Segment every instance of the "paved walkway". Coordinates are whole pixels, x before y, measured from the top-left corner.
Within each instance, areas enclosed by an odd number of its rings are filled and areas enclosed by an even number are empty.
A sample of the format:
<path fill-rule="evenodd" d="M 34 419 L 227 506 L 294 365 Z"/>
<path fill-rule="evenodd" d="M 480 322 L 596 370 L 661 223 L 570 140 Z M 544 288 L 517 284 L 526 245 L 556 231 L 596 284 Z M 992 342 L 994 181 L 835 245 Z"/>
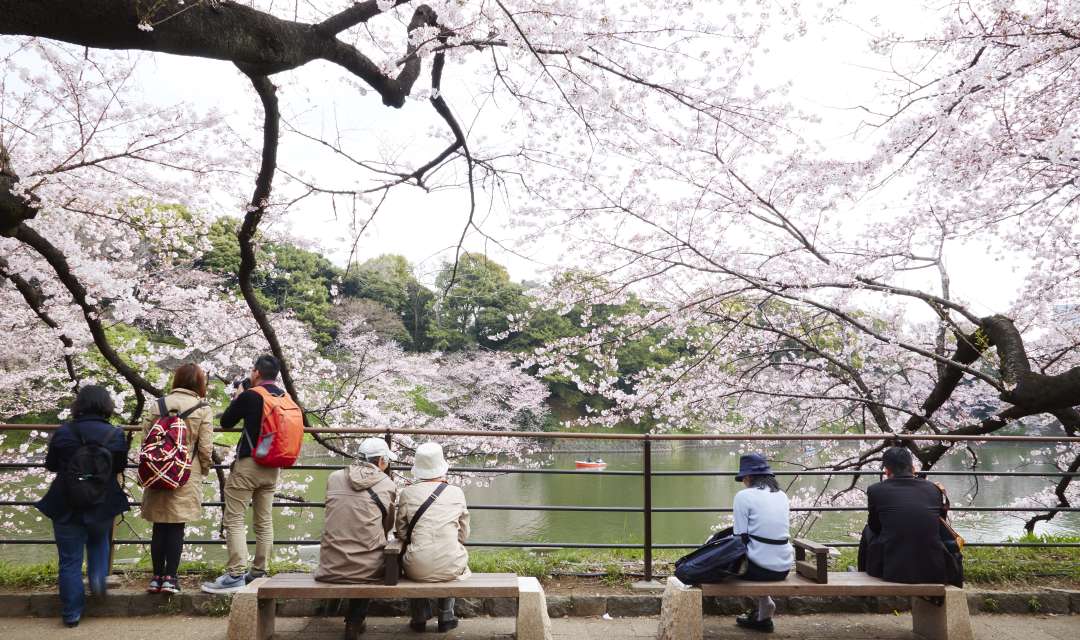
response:
<path fill-rule="evenodd" d="M 0 637 L 8 640 L 226 640 L 226 618 L 163 616 L 158 617 L 86 619 L 77 629 L 65 630 L 58 620 L 35 618 L 0 618 Z M 706 640 L 749 639 L 808 640 L 915 640 L 909 615 L 867 614 L 831 614 L 777 617 L 777 632 L 768 636 L 736 629 L 730 619 L 706 617 Z M 981 615 L 972 617 L 977 640 L 1077 640 L 1080 636 L 1080 616 L 1035 616 Z M 370 620 L 365 640 L 444 638 L 455 640 L 509 640 L 513 638 L 514 620 L 510 618 L 478 618 L 463 620 L 460 629 L 444 635 L 434 633 L 434 622 L 430 623 L 428 633 L 421 635 L 408 631 L 405 619 L 378 618 Z M 611 620 L 595 618 L 566 618 L 553 620 L 554 640 L 614 640 L 655 638 L 657 618 L 618 618 Z M 344 624 L 335 619 L 278 618 L 275 640 L 340 640 Z"/>

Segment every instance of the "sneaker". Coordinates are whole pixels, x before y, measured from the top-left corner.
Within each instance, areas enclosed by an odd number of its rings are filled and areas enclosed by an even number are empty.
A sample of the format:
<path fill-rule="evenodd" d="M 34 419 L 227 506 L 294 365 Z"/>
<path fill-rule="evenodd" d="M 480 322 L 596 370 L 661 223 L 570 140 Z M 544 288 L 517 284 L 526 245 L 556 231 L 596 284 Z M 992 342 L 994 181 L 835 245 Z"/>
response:
<path fill-rule="evenodd" d="M 78 627 L 79 623 L 79 619 L 74 619 L 76 620 L 66 621 L 68 620 L 63 621 L 64 626 L 67 628 L 74 628 Z"/>
<path fill-rule="evenodd" d="M 457 618 L 445 620 L 439 619 L 437 628 L 439 633 L 445 633 L 453 629 L 457 628 L 459 623 Z"/>
<path fill-rule="evenodd" d="M 239 576 L 233 576 L 227 572 L 220 576 L 213 582 L 203 582 L 200 589 L 204 592 L 214 594 L 222 594 L 235 593 L 244 587 L 246 583 L 243 575 Z"/>
<path fill-rule="evenodd" d="M 160 586 L 160 592 L 170 594 L 178 594 L 182 591 L 178 579 L 173 576 L 166 576 L 162 578 Z"/>
<path fill-rule="evenodd" d="M 256 579 L 266 577 L 267 573 L 266 571 L 251 569 L 244 575 L 245 584 L 249 584 Z"/>
<path fill-rule="evenodd" d="M 754 610 L 736 618 L 736 622 L 737 626 L 747 629 L 770 633 L 774 631 L 774 624 L 772 619 L 757 620 L 757 611 Z"/>
<path fill-rule="evenodd" d="M 162 577 L 155 575 L 151 579 L 147 588 L 146 592 L 153 594 L 160 593 L 161 589 L 161 585 Z"/>
<path fill-rule="evenodd" d="M 424 632 L 426 629 L 426 621 L 422 621 L 412 620 L 409 624 L 410 629 L 417 632 Z"/>

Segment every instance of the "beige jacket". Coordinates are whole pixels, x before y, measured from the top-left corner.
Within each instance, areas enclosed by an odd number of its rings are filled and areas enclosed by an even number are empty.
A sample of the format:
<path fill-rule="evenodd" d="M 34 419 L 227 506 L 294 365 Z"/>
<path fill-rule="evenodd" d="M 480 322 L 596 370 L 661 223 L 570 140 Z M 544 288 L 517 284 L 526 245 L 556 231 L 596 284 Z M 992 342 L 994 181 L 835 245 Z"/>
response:
<path fill-rule="evenodd" d="M 202 479 L 212 468 L 213 431 L 212 426 L 212 409 L 208 405 L 192 413 L 185 421 L 188 428 L 188 445 L 191 451 L 192 467 L 189 480 L 176 490 L 144 489 L 141 506 L 141 514 L 144 519 L 156 523 L 184 523 L 202 519 Z M 183 413 L 202 401 L 195 392 L 184 389 L 177 389 L 165 396 L 167 409 Z M 160 415 L 156 399 L 150 405 L 141 425 L 143 438 Z"/>
<path fill-rule="evenodd" d="M 441 582 L 467 578 L 472 574 L 468 567 L 468 553 L 464 545 L 470 533 L 470 518 L 464 494 L 459 487 L 449 485 L 424 513 L 415 526 L 403 560 L 406 576 L 410 579 L 423 582 Z M 396 536 L 404 541 L 408 524 L 412 517 L 437 486 L 438 482 L 418 482 L 403 489 L 399 496 L 395 527 Z"/>
<path fill-rule="evenodd" d="M 383 576 L 383 549 L 393 525 L 397 486 L 386 474 L 370 463 L 358 461 L 348 468 L 332 472 L 327 481 L 324 529 L 321 540 L 319 565 L 314 574 L 315 580 L 339 583 L 355 583 L 381 580 Z M 385 518 L 367 489 L 375 493 L 387 511 Z"/>

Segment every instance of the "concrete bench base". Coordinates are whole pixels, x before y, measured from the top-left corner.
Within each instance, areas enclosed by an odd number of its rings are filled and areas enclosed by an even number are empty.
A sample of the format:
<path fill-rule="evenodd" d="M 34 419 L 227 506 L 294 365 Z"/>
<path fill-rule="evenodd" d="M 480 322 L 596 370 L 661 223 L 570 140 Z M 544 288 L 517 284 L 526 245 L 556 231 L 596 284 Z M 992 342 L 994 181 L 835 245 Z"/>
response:
<path fill-rule="evenodd" d="M 663 597 L 657 640 L 703 640 L 702 611 L 702 595 L 726 597 L 789 596 L 911 596 L 913 631 L 925 640 L 974 640 L 965 594 L 962 589 L 945 585 L 908 585 L 888 582 L 859 573 L 830 573 L 828 583 L 817 583 L 799 575 L 789 576 L 785 581 L 771 582 L 752 582 L 735 580 L 725 583 L 703 585 L 699 588 L 685 585 L 675 577 L 669 578 Z"/>
<path fill-rule="evenodd" d="M 277 598 L 304 599 L 375 598 L 508 597 L 518 599 L 516 636 L 518 640 L 552 640 L 551 625 L 544 591 L 536 578 L 520 578 L 512 574 L 475 574 L 467 580 L 444 583 L 417 583 L 402 581 L 395 585 L 366 584 L 360 585 L 341 585 L 315 582 L 308 574 L 284 574 L 270 578 L 259 578 L 233 595 L 228 626 L 228 640 L 269 640 L 274 634 Z"/>

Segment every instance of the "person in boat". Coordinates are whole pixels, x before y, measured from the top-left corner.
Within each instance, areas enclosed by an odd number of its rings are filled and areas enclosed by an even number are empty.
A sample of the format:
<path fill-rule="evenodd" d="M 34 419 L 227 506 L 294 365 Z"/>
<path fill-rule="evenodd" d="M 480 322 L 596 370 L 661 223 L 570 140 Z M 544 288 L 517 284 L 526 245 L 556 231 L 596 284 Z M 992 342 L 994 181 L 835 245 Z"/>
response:
<path fill-rule="evenodd" d="M 786 579 L 794 562 L 794 550 L 788 540 L 790 525 L 788 497 L 779 487 L 774 474 L 764 456 L 754 453 L 741 456 L 739 471 L 735 478 L 746 486 L 735 495 L 733 506 L 733 535 L 747 535 L 747 570 L 739 579 L 753 581 L 782 581 Z M 744 628 L 768 632 L 774 631 L 773 615 L 777 606 L 769 595 L 757 598 L 757 607 L 736 619 L 737 625 Z"/>

